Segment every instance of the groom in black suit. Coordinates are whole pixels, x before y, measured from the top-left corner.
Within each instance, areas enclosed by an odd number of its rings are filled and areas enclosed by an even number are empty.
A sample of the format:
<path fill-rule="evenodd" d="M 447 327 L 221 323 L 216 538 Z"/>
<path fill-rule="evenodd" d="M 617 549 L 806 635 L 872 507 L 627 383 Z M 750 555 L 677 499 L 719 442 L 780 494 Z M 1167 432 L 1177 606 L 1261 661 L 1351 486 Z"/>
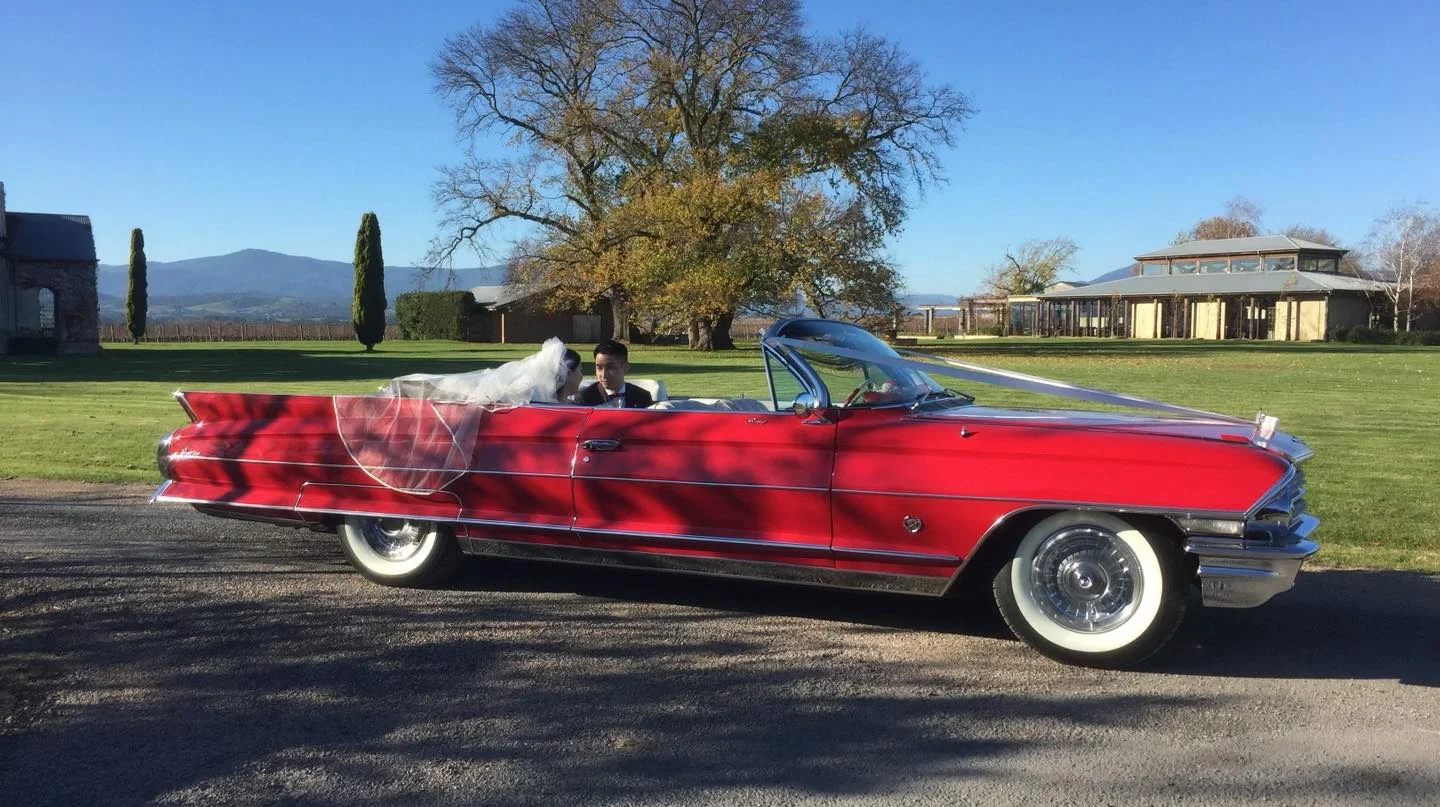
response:
<path fill-rule="evenodd" d="M 624 408 L 645 408 L 654 403 L 651 395 L 644 389 L 625 383 L 625 376 L 629 369 L 628 348 L 622 343 L 612 340 L 605 340 L 594 348 L 596 382 L 580 392 L 578 403 L 594 406 L 605 404 L 616 405 L 616 401 Z"/>

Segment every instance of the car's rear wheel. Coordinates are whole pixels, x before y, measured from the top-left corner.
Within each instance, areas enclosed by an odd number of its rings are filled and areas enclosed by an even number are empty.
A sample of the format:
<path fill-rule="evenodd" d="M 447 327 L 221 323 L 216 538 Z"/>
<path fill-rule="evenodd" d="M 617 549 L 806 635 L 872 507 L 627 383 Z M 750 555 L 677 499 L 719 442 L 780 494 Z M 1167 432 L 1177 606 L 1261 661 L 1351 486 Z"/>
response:
<path fill-rule="evenodd" d="M 450 577 L 459 566 L 462 557 L 454 537 L 447 529 L 433 522 L 353 516 L 348 516 L 340 530 L 345 553 L 352 566 L 368 579 L 381 584 L 402 587 L 423 587 L 435 585 Z"/>
<path fill-rule="evenodd" d="M 1174 537 L 1143 530 L 1114 514 L 1074 511 L 1047 517 L 1024 534 L 1013 555 L 994 577 L 993 589 L 999 609 L 1013 633 L 1047 657 L 1067 663 L 1097 667 L 1122 667 L 1136 664 L 1159 650 L 1173 635 L 1184 616 L 1189 590 L 1182 547 Z"/>

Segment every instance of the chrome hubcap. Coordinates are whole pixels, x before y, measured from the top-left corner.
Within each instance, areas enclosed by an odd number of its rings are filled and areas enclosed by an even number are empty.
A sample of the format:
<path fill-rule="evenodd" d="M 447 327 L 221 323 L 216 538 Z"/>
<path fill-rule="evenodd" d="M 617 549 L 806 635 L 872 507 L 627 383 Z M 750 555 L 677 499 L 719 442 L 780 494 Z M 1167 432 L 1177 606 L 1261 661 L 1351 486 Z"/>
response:
<path fill-rule="evenodd" d="M 1052 535 L 1042 543 L 1031 564 L 1030 575 L 1032 600 L 1054 623 L 1079 632 L 1096 633 L 1116 628 L 1130 617 L 1139 601 L 1142 589 L 1138 560 L 1128 545 L 1112 532 L 1095 526 L 1067 527 Z"/>
<path fill-rule="evenodd" d="M 424 533 L 420 523 L 395 519 L 365 519 L 362 528 L 364 540 L 371 550 L 387 560 L 395 562 L 404 561 L 415 555 L 420 549 L 424 539 Z"/>

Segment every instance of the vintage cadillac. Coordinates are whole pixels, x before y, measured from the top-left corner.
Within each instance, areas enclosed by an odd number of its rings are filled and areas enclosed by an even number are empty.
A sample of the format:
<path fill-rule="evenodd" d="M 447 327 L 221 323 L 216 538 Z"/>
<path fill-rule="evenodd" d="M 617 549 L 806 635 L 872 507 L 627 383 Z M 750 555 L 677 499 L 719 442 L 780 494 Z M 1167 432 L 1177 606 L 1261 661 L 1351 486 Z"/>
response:
<path fill-rule="evenodd" d="M 1306 513 L 1301 463 L 1311 452 L 1267 417 L 1244 420 L 958 362 L 903 355 L 857 326 L 827 320 L 795 319 L 775 323 L 761 339 L 769 400 L 666 398 L 643 410 L 538 402 L 498 407 L 404 395 L 333 396 L 176 392 L 192 422 L 162 440 L 157 460 L 164 480 L 153 499 L 191 504 L 202 513 L 336 532 L 351 564 L 371 581 L 398 586 L 436 585 L 456 570 L 462 554 L 519 557 L 940 596 L 988 588 L 1015 635 L 1046 656 L 1069 663 L 1106 667 L 1133 665 L 1160 649 L 1178 628 L 1194 585 L 1206 606 L 1251 608 L 1290 588 L 1303 561 L 1319 548 L 1309 537 L 1319 521 Z M 994 408 L 934 381 L 945 376 L 1085 399 L 1098 409 Z M 1118 413 L 1115 406 L 1145 409 L 1144 414 Z"/>

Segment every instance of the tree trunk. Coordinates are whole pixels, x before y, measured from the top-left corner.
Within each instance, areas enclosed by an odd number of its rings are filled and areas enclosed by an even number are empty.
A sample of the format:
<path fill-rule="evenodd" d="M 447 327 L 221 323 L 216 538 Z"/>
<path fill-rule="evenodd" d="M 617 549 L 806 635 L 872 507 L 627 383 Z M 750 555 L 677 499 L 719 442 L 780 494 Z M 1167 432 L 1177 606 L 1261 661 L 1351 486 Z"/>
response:
<path fill-rule="evenodd" d="M 692 349 L 703 351 L 710 351 L 714 350 L 714 329 L 712 323 L 707 320 L 698 320 L 691 326 L 697 330 L 697 337 L 695 341 L 692 345 Z"/>
<path fill-rule="evenodd" d="M 699 349 L 700 339 L 700 319 L 692 317 L 688 323 L 687 338 L 687 347 L 693 350 Z"/>
<path fill-rule="evenodd" d="M 628 342 L 630 338 L 629 308 L 623 294 L 613 293 L 610 297 L 612 313 L 612 339 L 624 342 Z"/>
<path fill-rule="evenodd" d="M 733 311 L 719 316 L 713 325 L 711 339 L 712 343 L 711 350 L 732 350 L 736 347 L 730 332 L 734 317 Z"/>

